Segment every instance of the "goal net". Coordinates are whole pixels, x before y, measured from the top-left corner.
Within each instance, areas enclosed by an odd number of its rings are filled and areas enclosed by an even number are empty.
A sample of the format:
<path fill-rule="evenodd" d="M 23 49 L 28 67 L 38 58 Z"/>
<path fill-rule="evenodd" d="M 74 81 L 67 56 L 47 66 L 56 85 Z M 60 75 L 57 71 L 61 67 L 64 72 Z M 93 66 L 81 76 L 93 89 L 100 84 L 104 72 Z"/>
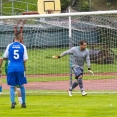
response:
<path fill-rule="evenodd" d="M 65 92 L 69 89 L 70 77 L 70 72 L 69 55 L 64 57 L 60 59 L 53 59 L 52 56 L 55 55 L 59 55 L 66 50 L 73 46 L 78 46 L 79 41 L 83 39 L 88 42 L 88 48 L 90 52 L 91 68 L 94 72 L 95 76 L 88 74 L 86 63 L 84 69 L 84 74 L 83 79 L 84 89 L 89 92 L 117 92 L 117 81 L 116 77 L 117 73 L 117 11 L 99 11 L 101 12 L 73 13 L 58 14 L 34 15 L 8 16 L 4 16 L 0 17 L 0 51 L 2 55 L 7 45 L 13 41 L 14 37 L 14 28 L 19 20 L 19 19 L 25 21 L 25 23 L 23 26 L 23 33 L 24 43 L 27 47 L 28 53 L 29 58 L 26 64 L 26 74 L 28 82 L 25 86 L 28 92 L 44 93 L 51 92 L 51 93 L 56 92 Z M 9 88 L 5 83 L 5 79 L 4 64 L 2 67 L 3 83 L 4 81 L 3 87 L 3 91 Z M 79 87 L 74 89 L 74 92 L 80 92 Z M 19 23 L 17 27 L 19 31 L 22 24 Z M 72 74 L 72 82 L 75 80 L 73 72 Z M 71 37 L 69 36 L 71 32 Z"/>

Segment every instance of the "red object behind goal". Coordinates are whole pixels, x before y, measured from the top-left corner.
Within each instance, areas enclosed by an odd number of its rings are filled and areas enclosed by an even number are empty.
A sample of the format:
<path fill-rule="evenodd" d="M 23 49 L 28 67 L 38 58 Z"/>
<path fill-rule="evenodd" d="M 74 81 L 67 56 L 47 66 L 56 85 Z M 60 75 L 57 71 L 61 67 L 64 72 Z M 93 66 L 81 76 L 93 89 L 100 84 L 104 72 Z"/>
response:
<path fill-rule="evenodd" d="M 22 15 L 29 15 L 36 14 L 40 14 L 36 11 L 32 11 L 34 12 L 23 12 Z"/>

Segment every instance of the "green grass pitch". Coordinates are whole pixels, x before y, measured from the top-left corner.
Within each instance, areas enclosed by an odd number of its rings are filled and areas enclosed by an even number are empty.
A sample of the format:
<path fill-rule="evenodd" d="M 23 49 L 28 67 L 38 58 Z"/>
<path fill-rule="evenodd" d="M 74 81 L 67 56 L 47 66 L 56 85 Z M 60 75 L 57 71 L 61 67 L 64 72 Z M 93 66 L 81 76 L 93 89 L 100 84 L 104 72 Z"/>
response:
<path fill-rule="evenodd" d="M 28 52 L 28 54 L 29 58 L 26 64 L 26 74 L 69 74 L 69 55 L 61 58 L 62 59 L 52 59 L 53 54 L 54 55 L 58 55 L 62 53 L 64 51 L 68 49 L 69 48 L 48 48 L 46 49 L 31 49 L 33 50 L 29 49 Z M 106 73 L 110 72 L 112 73 L 117 72 L 116 67 L 116 65 L 117 63 L 115 59 L 114 64 L 95 64 L 93 63 L 92 62 L 91 67 L 94 73 Z M 2 69 L 2 75 L 5 75 L 4 70 L 4 63 L 6 62 L 3 62 Z M 87 66 L 85 63 L 84 72 L 85 74 L 87 71 Z M 117 51 L 116 49 L 112 49 L 116 51 L 115 52 Z M 1 55 L 4 53 L 0 53 Z"/>
<path fill-rule="evenodd" d="M 28 108 L 22 108 L 17 104 L 15 109 L 10 109 L 10 99 L 8 95 L 0 95 L 0 117 L 66 117 L 64 116 L 69 117 L 117 117 L 117 110 L 116 112 L 117 106 L 117 95 L 115 94 L 89 94 L 86 96 L 81 96 L 81 94 L 74 94 L 72 95 L 74 96 L 70 97 L 66 94 L 56 94 L 50 95 L 52 94 L 48 94 L 44 95 L 34 95 L 36 96 L 31 95 L 26 97 L 27 107 Z M 17 96 L 16 99 L 17 101 Z"/>

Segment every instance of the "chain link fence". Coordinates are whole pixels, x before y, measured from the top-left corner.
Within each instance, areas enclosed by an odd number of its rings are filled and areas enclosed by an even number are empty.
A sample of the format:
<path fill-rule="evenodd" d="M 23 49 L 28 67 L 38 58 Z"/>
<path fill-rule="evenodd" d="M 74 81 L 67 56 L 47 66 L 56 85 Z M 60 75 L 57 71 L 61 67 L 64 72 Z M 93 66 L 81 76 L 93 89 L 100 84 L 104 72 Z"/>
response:
<path fill-rule="evenodd" d="M 3 15 L 21 15 L 23 11 L 24 12 L 35 11 L 37 10 L 37 4 L 29 3 L 30 2 L 25 2 L 18 0 L 0 0 L 0 13 L 1 17 Z"/>

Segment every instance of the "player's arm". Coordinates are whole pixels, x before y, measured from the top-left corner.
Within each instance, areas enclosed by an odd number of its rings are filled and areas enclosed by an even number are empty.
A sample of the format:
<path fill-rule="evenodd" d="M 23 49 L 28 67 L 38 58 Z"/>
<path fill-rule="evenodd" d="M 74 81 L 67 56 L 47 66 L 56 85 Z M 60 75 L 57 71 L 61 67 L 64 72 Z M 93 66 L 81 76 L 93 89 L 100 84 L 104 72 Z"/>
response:
<path fill-rule="evenodd" d="M 24 45 L 24 54 L 23 58 L 24 62 L 24 67 L 26 70 L 26 64 L 25 66 L 27 59 L 28 61 L 28 56 L 26 47 Z"/>
<path fill-rule="evenodd" d="M 1 57 L 0 60 L 0 76 L 2 72 L 1 66 L 2 68 L 3 60 L 6 60 L 6 58 Z"/>
<path fill-rule="evenodd" d="M 86 61 L 88 68 L 88 72 L 92 75 L 94 75 L 93 71 L 92 71 L 90 66 L 91 66 L 90 62 L 90 58 L 89 51 L 87 51 L 86 60 Z"/>
<path fill-rule="evenodd" d="M 66 51 L 65 51 L 59 55 L 55 55 L 51 57 L 53 58 L 60 58 L 66 55 L 74 54 L 73 53 L 73 48 L 70 49 Z"/>
<path fill-rule="evenodd" d="M 6 49 L 3 55 L 3 59 L 6 60 L 7 59 L 9 55 L 9 51 L 8 51 L 10 44 L 9 44 Z"/>
<path fill-rule="evenodd" d="M 1 56 L 0 61 L 0 69 L 1 67 L 3 62 L 3 58 Z"/>
<path fill-rule="evenodd" d="M 2 72 L 2 71 L 1 67 L 3 62 L 3 58 L 1 56 L 0 61 L 0 77 Z"/>
<path fill-rule="evenodd" d="M 26 61 L 28 60 L 28 56 L 26 47 L 24 45 L 24 54 L 23 58 L 24 62 L 24 74 L 25 76 L 26 66 Z"/>

